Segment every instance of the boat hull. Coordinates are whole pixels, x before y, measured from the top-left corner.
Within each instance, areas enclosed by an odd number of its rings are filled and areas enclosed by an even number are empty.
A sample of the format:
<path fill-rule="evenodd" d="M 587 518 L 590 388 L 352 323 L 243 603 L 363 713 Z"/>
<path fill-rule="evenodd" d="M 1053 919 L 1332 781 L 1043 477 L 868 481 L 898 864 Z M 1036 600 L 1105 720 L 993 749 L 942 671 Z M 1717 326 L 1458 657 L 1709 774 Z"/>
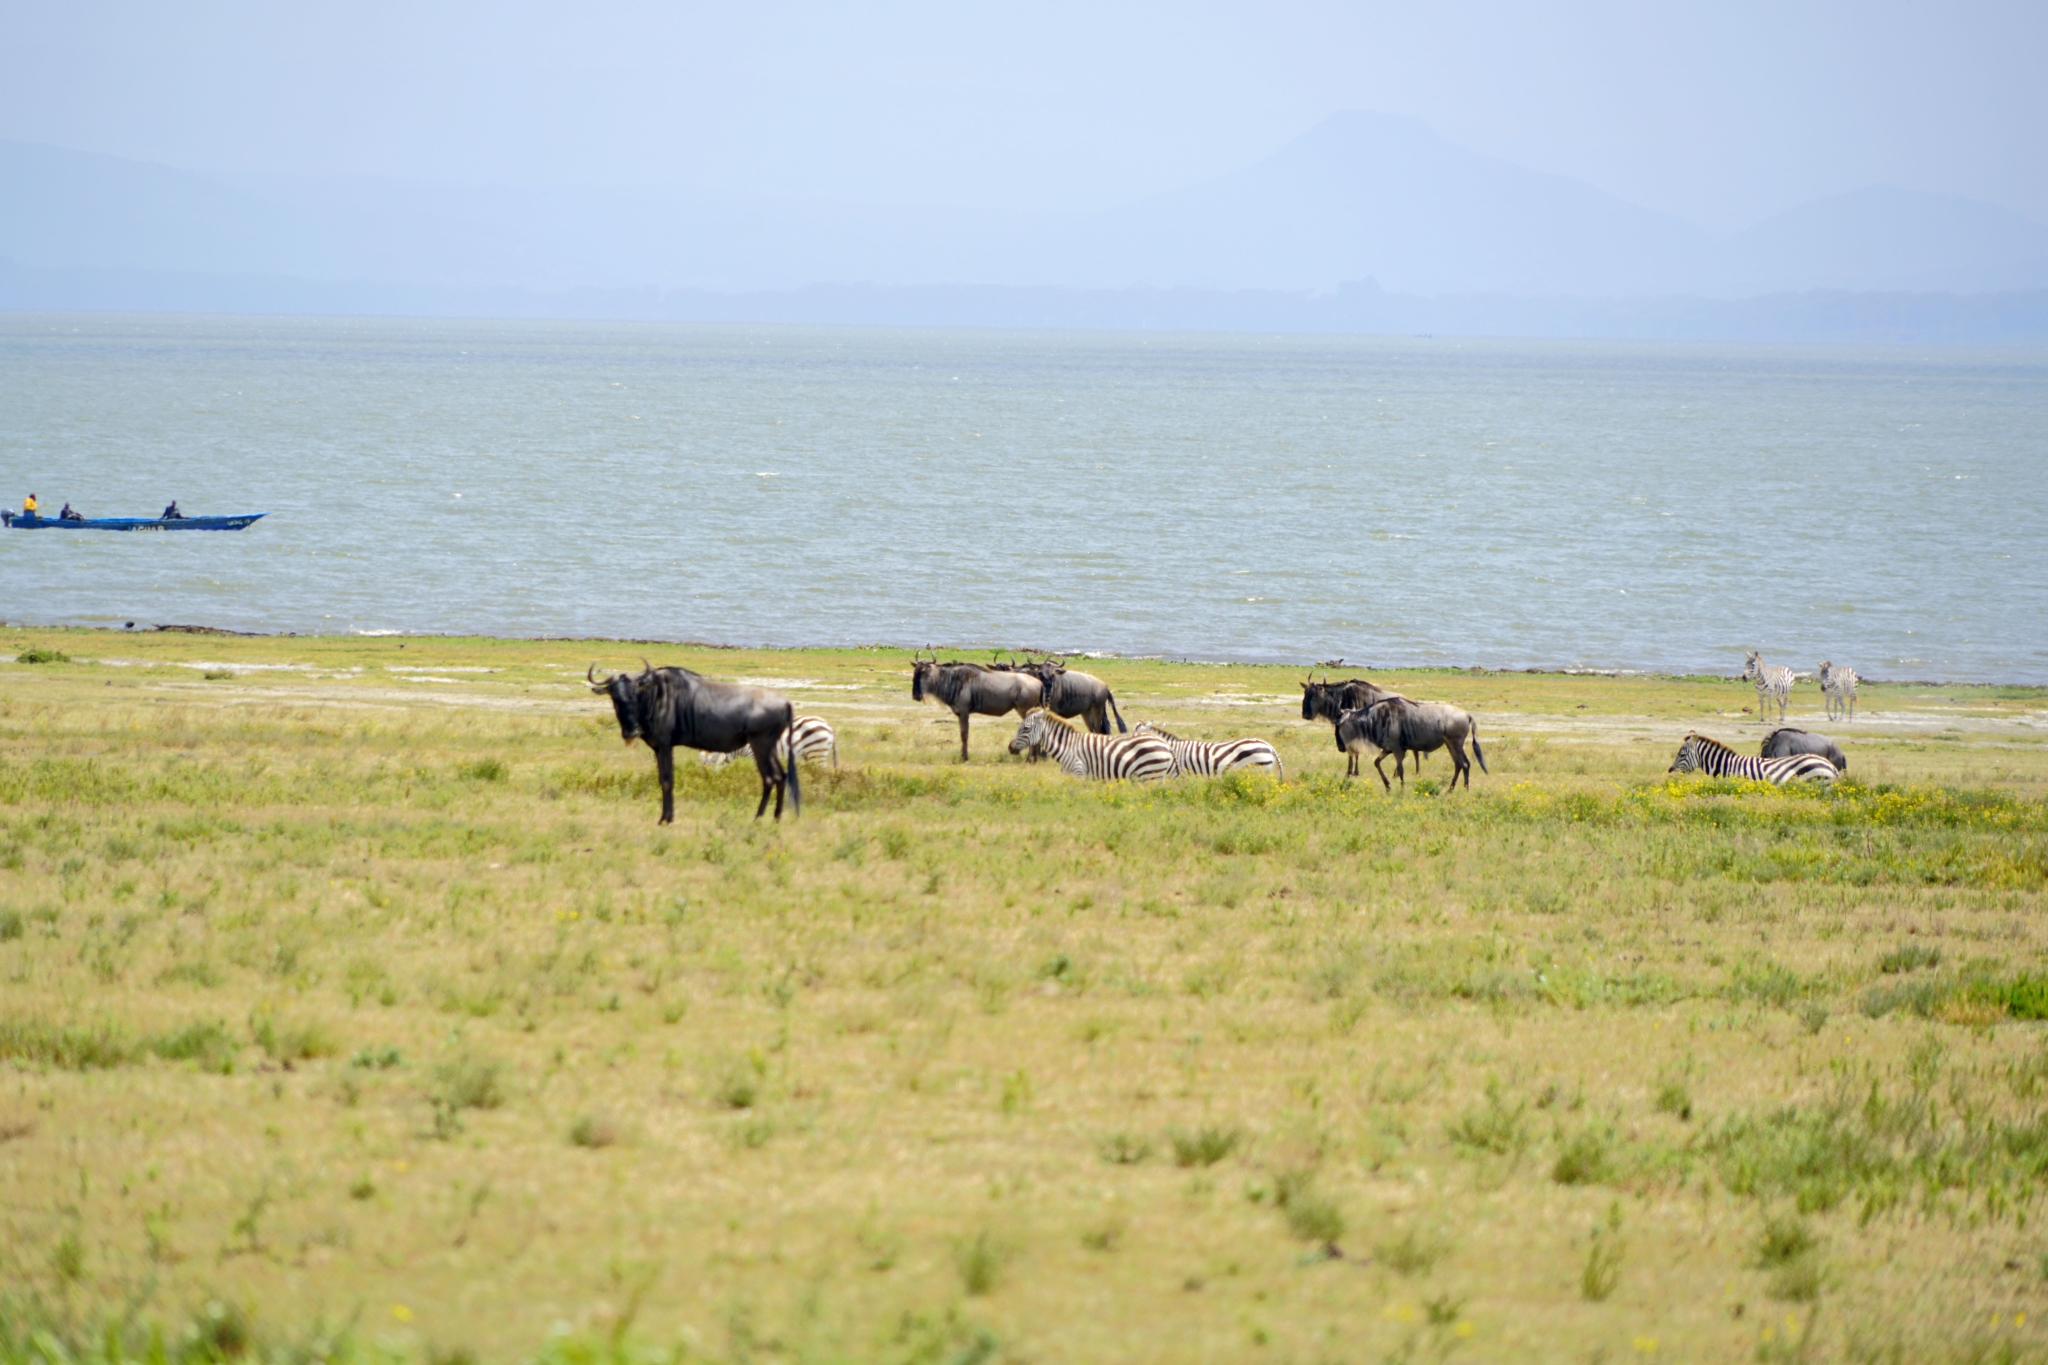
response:
<path fill-rule="evenodd" d="M 227 516 L 192 516 L 167 520 L 159 518 L 92 518 L 81 520 L 65 520 L 25 514 L 6 513 L 0 515 L 9 529 L 42 529 L 140 531 L 171 531 L 194 530 L 227 531 L 242 530 L 268 513 Z"/>

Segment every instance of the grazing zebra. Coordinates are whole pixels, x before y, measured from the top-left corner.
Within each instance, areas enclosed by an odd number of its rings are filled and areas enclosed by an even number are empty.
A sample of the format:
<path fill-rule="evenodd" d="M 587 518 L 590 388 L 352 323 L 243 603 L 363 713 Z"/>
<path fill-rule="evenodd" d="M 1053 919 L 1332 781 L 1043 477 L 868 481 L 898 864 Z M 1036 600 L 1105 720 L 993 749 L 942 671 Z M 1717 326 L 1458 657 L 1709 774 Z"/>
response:
<path fill-rule="evenodd" d="M 1829 661 L 1823 661 L 1819 667 L 1819 679 L 1830 720 L 1840 717 L 1852 721 L 1857 698 L 1859 676 L 1853 669 L 1833 666 Z"/>
<path fill-rule="evenodd" d="M 1794 681 L 1792 670 L 1784 666 L 1765 666 L 1757 651 L 1751 650 L 1747 654 L 1743 678 L 1754 682 L 1758 697 L 1759 720 L 1767 720 L 1770 704 L 1775 700 L 1779 722 L 1783 723 Z"/>
<path fill-rule="evenodd" d="M 1081 731 L 1041 709 L 1035 709 L 1024 717 L 1008 747 L 1010 753 L 1049 757 L 1058 763 L 1062 771 L 1072 776 L 1112 780 L 1147 780 L 1171 776 L 1176 757 L 1165 741 L 1150 736 L 1132 735 L 1116 738 Z"/>
<path fill-rule="evenodd" d="M 1142 720 L 1133 728 L 1133 733 L 1152 736 L 1166 743 L 1174 758 L 1173 776 L 1190 775 L 1216 775 L 1238 769 L 1265 769 L 1284 782 L 1284 769 L 1276 750 L 1268 741 L 1252 737 L 1220 742 L 1208 742 L 1183 739 Z"/>
<path fill-rule="evenodd" d="M 797 716 L 792 725 L 791 742 L 795 760 L 829 764 L 837 769 L 836 738 L 831 726 L 822 718 L 811 716 Z M 704 752 L 701 756 L 701 762 L 708 767 L 724 767 L 735 755 L 731 753 Z"/>
<path fill-rule="evenodd" d="M 1743 755 L 1717 740 L 1689 731 L 1668 771 L 1680 773 L 1696 771 L 1713 776 L 1740 778 L 1782 785 L 1795 780 L 1814 780 L 1832 784 L 1838 771 L 1827 757 L 1817 754 L 1802 754 L 1773 758 Z"/>

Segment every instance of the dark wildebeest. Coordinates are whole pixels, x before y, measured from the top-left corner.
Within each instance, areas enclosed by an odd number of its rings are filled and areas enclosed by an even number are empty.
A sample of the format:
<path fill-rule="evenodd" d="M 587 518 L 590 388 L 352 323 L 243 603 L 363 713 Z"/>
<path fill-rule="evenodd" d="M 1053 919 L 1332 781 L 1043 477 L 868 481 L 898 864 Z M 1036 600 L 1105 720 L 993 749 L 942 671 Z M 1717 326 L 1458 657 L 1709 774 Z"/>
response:
<path fill-rule="evenodd" d="M 1410 753 L 1420 754 L 1447 747 L 1455 768 L 1447 790 L 1454 789 L 1461 774 L 1469 791 L 1470 762 L 1464 752 L 1464 741 L 1469 737 L 1483 772 L 1487 770 L 1474 718 L 1461 708 L 1442 702 L 1421 703 L 1393 695 L 1368 707 L 1344 712 L 1336 726 L 1336 745 L 1355 760 L 1367 745 L 1380 751 L 1374 762 L 1385 788 L 1392 790 L 1382 767 L 1385 756 L 1395 756 L 1398 775 L 1405 791 L 1404 757 Z"/>
<path fill-rule="evenodd" d="M 968 761 L 969 721 L 970 715 L 1000 716 L 1014 710 L 1020 717 L 1042 704 L 1043 688 L 1037 676 L 1008 669 L 991 669 L 978 664 L 959 662 L 939 663 L 935 658 L 914 660 L 912 687 L 913 700 L 922 701 L 929 695 L 954 712 L 959 720 L 962 762 Z"/>
<path fill-rule="evenodd" d="M 1110 688 L 1100 679 L 1087 673 L 1068 669 L 1063 660 L 1041 658 L 1014 668 L 1037 677 L 1043 690 L 1043 704 L 1061 718 L 1082 718 L 1091 733 L 1110 734 L 1110 718 L 1114 715 L 1117 732 L 1128 732 Z"/>
<path fill-rule="evenodd" d="M 673 749 L 677 746 L 728 754 L 750 746 L 763 784 L 755 819 L 760 817 L 773 793 L 776 819 L 781 819 L 786 792 L 794 815 L 800 813 L 801 796 L 797 765 L 789 743 L 794 720 L 793 705 L 780 693 L 759 687 L 708 679 L 686 668 L 648 666 L 637 677 L 619 673 L 600 682 L 594 678 L 594 664 L 586 675 L 593 692 L 610 695 L 625 743 L 643 739 L 655 753 L 662 798 L 661 824 L 673 823 Z"/>
<path fill-rule="evenodd" d="M 1840 772 L 1846 772 L 1847 764 L 1846 757 L 1836 742 L 1827 737 L 1792 727 L 1782 727 L 1772 731 L 1762 742 L 1760 756 L 1765 758 L 1786 757 L 1803 754 L 1815 754 L 1826 758 Z"/>
<path fill-rule="evenodd" d="M 1315 682 L 1312 678 L 1303 682 L 1302 720 L 1326 719 L 1335 725 L 1345 712 L 1364 708 L 1400 695 L 1377 686 L 1364 679 L 1354 678 L 1341 683 Z M 1348 751 L 1347 776 L 1356 777 L 1360 772 L 1358 755 Z"/>

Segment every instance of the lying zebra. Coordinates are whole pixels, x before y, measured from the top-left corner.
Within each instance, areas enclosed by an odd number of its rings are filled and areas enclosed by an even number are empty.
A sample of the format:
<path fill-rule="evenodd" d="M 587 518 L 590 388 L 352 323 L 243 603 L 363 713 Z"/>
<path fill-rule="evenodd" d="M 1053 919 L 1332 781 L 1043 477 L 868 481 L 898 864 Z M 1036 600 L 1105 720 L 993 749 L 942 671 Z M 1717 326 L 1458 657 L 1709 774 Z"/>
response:
<path fill-rule="evenodd" d="M 1742 755 L 1719 741 L 1695 732 L 1688 732 L 1668 772 L 1696 772 L 1719 777 L 1731 777 L 1782 785 L 1794 780 L 1812 780 L 1832 784 L 1838 771 L 1826 756 L 1815 754 L 1801 754 L 1772 758 Z"/>
<path fill-rule="evenodd" d="M 1072 776 L 1110 780 L 1145 780 L 1169 777 L 1175 769 L 1175 755 L 1164 740 L 1147 735 L 1131 735 L 1115 738 L 1081 731 L 1041 709 L 1034 709 L 1024 717 L 1008 747 L 1010 753 L 1047 757 L 1057 762 L 1062 771 Z"/>
<path fill-rule="evenodd" d="M 1743 679 L 1753 681 L 1757 692 L 1759 720 L 1767 720 L 1771 703 L 1775 702 L 1780 725 L 1784 722 L 1788 703 L 1795 680 L 1792 670 L 1784 666 L 1765 666 L 1758 651 L 1750 650 L 1747 654 Z"/>
<path fill-rule="evenodd" d="M 831 726 L 822 718 L 811 716 L 798 716 L 792 723 L 790 740 L 795 760 L 822 763 L 829 761 L 830 767 L 837 768 L 836 738 Z M 727 753 L 705 752 L 699 758 L 708 767 L 724 767 L 740 750 Z"/>
<path fill-rule="evenodd" d="M 1835 666 L 1824 660 L 1819 667 L 1819 678 L 1829 719 L 1841 718 L 1853 721 L 1860 677 L 1852 668 Z"/>
<path fill-rule="evenodd" d="M 1268 741 L 1252 737 L 1216 742 L 1183 739 L 1142 720 L 1133 729 L 1133 733 L 1154 737 L 1166 743 L 1175 758 L 1171 775 L 1216 775 L 1239 769 L 1265 769 L 1284 782 L 1284 769 L 1276 750 Z"/>

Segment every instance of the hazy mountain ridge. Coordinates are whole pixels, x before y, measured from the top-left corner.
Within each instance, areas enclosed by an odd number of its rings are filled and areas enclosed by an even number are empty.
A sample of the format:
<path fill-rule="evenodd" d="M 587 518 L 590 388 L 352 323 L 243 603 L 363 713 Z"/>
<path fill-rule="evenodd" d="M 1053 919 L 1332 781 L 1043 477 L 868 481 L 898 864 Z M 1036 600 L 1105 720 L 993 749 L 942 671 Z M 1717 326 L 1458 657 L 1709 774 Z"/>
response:
<path fill-rule="evenodd" d="M 343 178 L 219 176 L 23 143 L 0 142 L 0 259 L 0 305 L 278 310 L 288 298 L 317 311 L 534 312 L 544 316 L 776 316 L 811 308 L 810 320 L 840 320 L 857 300 L 879 321 L 915 317 L 973 321 L 1098 317 L 1117 327 L 1168 314 L 1192 325 L 1454 331 L 1518 318 L 1539 334 L 1576 335 L 1662 316 L 1689 336 L 1708 319 L 1779 317 L 1803 335 L 1841 309 L 1808 302 L 1732 311 L 1706 303 L 1823 291 L 1888 295 L 1900 336 L 1942 329 L 1925 293 L 1983 294 L 2048 289 L 2048 226 L 1977 201 L 1882 187 L 1811 202 L 1732 234 L 1713 234 L 1572 179 L 1531 170 L 1455 145 L 1415 119 L 1343 113 L 1240 171 L 1072 222 L 1019 221 L 1012 215 L 898 206 L 713 201 L 648 191 L 550 191 Z M 1988 311 L 1982 303 L 1944 308 L 1954 318 L 2030 317 L 2032 303 Z"/>

